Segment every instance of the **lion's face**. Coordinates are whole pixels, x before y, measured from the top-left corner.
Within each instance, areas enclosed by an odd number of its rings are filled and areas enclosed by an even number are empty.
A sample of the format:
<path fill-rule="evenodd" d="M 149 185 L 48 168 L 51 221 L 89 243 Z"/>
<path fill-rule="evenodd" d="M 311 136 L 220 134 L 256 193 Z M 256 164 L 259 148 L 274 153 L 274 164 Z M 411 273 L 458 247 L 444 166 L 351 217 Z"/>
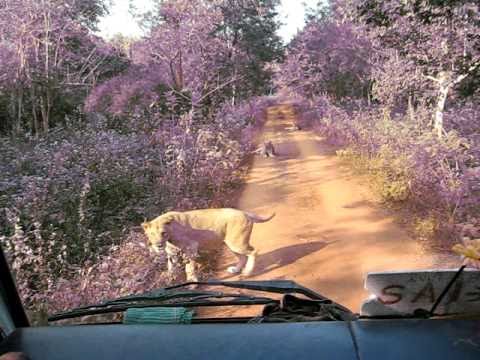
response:
<path fill-rule="evenodd" d="M 152 250 L 157 253 L 160 252 L 160 249 L 165 247 L 165 243 L 169 240 L 169 232 L 168 225 L 171 220 L 161 221 L 156 220 L 155 222 L 146 222 L 142 223 L 142 227 L 147 237 L 147 244 L 150 250 Z"/>

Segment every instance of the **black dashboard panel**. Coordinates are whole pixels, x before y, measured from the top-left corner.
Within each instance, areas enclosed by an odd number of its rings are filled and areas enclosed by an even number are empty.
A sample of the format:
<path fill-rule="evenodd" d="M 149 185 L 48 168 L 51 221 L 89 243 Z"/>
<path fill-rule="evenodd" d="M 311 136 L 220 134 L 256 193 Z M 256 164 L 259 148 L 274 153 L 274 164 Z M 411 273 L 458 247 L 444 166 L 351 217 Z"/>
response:
<path fill-rule="evenodd" d="M 435 359 L 480 360 L 480 320 L 375 320 L 373 321 L 267 324 L 153 325 L 108 325 L 32 328 L 19 329 L 0 345 L 0 354 L 9 351 L 25 351 L 33 360 L 42 359 L 50 360 L 65 359 L 74 360 L 119 359 L 240 359 L 244 360 L 265 359 L 330 359 L 337 360 L 350 359 L 415 360 Z"/>

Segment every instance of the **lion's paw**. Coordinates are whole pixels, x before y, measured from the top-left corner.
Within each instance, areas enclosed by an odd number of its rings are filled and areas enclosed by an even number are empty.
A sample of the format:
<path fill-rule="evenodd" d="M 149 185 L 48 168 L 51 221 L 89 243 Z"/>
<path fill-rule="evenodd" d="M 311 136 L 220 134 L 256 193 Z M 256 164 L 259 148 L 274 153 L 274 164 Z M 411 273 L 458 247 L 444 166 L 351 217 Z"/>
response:
<path fill-rule="evenodd" d="M 231 274 L 236 274 L 240 273 L 240 269 L 239 269 L 235 266 L 231 266 L 226 270 Z"/>

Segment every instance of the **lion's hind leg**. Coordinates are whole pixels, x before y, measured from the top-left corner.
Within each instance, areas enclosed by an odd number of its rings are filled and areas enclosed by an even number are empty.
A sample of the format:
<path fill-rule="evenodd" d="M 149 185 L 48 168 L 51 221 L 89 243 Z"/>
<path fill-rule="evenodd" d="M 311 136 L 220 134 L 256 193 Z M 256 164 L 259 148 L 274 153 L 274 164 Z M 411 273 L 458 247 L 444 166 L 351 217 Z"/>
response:
<path fill-rule="evenodd" d="M 237 274 L 241 272 L 244 275 L 251 275 L 254 269 L 256 261 L 256 250 L 251 247 L 243 253 L 244 254 L 234 251 L 233 251 L 235 255 L 238 259 L 238 263 L 234 266 L 230 266 L 227 271 L 232 274 Z"/>
<path fill-rule="evenodd" d="M 251 275 L 253 272 L 255 266 L 256 260 L 256 254 L 257 254 L 255 250 L 252 250 L 247 256 L 247 261 L 245 266 L 242 272 L 243 275 Z"/>
<path fill-rule="evenodd" d="M 234 253 L 238 260 L 237 265 L 229 267 L 227 271 L 232 274 L 237 274 L 241 272 L 244 275 L 248 275 L 252 274 L 255 266 L 256 258 L 257 253 L 255 249 L 249 245 L 244 246 L 246 247 L 240 248 L 236 248 L 232 249 L 229 245 L 230 250 Z"/>
<path fill-rule="evenodd" d="M 239 261 L 238 261 L 237 265 L 229 268 L 228 272 L 236 274 L 241 272 L 245 275 L 250 275 L 253 271 L 255 264 L 255 260 L 256 250 L 249 244 L 253 226 L 253 222 L 249 220 L 247 216 L 243 215 L 243 219 L 233 226 L 227 228 L 227 235 L 225 239 L 225 242 L 228 247 L 237 257 Z"/>
<path fill-rule="evenodd" d="M 247 262 L 247 256 L 245 255 L 234 252 L 234 253 L 238 260 L 237 264 L 235 266 L 231 266 L 226 270 L 231 274 L 239 274 L 245 266 Z"/>

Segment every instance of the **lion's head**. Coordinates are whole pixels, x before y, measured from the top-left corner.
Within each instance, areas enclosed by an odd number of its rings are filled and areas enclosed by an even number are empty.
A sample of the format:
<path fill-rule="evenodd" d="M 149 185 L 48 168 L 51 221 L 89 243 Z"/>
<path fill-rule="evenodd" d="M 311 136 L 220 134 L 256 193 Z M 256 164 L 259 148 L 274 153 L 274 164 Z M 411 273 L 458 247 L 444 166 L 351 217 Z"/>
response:
<path fill-rule="evenodd" d="M 160 252 L 160 249 L 164 248 L 166 243 L 170 238 L 170 232 L 169 225 L 174 219 L 170 216 L 160 216 L 152 221 L 148 222 L 144 222 L 141 224 L 144 231 L 147 237 L 147 244 L 150 250 L 152 250 L 157 253 Z"/>

